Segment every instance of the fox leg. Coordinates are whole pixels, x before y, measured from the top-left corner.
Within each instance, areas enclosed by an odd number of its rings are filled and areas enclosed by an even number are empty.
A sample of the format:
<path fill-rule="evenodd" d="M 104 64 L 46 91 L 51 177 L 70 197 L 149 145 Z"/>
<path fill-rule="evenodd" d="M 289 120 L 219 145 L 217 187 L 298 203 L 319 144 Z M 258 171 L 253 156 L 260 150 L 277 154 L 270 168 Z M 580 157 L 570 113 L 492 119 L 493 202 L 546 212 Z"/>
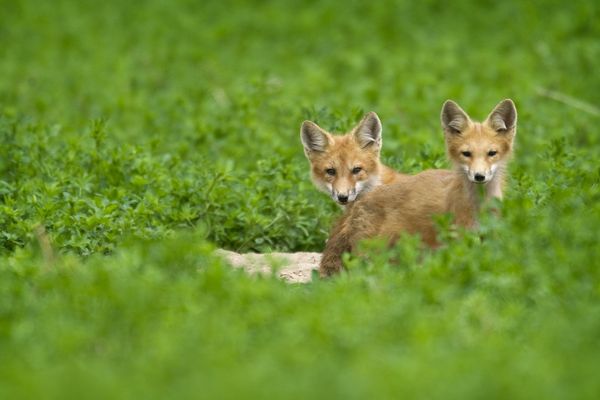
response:
<path fill-rule="evenodd" d="M 322 278 L 331 276 L 340 272 L 344 268 L 342 260 L 342 256 L 344 252 L 350 252 L 352 249 L 351 243 L 348 236 L 345 234 L 344 230 L 339 230 L 333 232 L 326 244 L 321 260 L 319 268 L 319 274 Z"/>
<path fill-rule="evenodd" d="M 372 214 L 369 208 L 361 204 L 360 205 L 352 206 L 335 226 L 331 233 L 322 256 L 319 271 L 321 277 L 327 277 L 340 272 L 344 269 L 342 258 L 343 253 L 352 251 L 358 241 L 364 239 L 376 236 L 378 232 L 378 225 L 371 223 Z"/>

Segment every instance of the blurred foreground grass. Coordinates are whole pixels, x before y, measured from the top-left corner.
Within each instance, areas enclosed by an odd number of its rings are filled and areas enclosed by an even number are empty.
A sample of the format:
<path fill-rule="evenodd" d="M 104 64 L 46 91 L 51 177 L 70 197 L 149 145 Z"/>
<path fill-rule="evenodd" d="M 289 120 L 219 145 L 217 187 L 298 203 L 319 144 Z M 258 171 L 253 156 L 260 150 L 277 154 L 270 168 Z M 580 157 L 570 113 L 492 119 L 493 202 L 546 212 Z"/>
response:
<path fill-rule="evenodd" d="M 440 398 L 597 398 L 600 388 L 594 373 L 600 366 L 600 295 L 598 230 L 600 225 L 599 115 L 600 11 L 595 2 L 346 2 L 173 2 L 3 1 L 0 32 L 0 398 L 31 397 L 307 397 L 381 398 L 398 396 Z M 337 132 L 350 128 L 365 111 L 376 110 L 384 123 L 384 160 L 393 167 L 410 172 L 445 165 L 438 113 L 444 99 L 455 98 L 474 118 L 483 118 L 497 100 L 511 96 L 520 110 L 517 150 L 501 221 L 483 221 L 484 243 L 472 235 L 435 253 L 419 256 L 414 241 L 406 239 L 390 252 L 373 249 L 371 262 L 351 261 L 352 274 L 331 281 L 293 287 L 269 278 L 253 279 L 225 267 L 210 255 L 214 245 L 240 251 L 321 250 L 331 220 L 340 211 L 311 185 L 298 136 L 300 122 L 308 117 Z M 34 230 L 43 223 L 58 255 L 53 263 L 39 254 Z"/>

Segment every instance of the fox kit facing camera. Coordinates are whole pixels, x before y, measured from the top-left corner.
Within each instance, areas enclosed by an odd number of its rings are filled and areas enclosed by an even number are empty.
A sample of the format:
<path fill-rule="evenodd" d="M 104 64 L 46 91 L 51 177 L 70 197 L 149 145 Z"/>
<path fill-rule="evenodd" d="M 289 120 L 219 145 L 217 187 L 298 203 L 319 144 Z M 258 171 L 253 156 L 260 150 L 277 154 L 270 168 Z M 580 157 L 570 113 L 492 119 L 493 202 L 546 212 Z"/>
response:
<path fill-rule="evenodd" d="M 475 122 L 455 103 L 449 100 L 444 103 L 441 115 L 448 157 L 455 166 L 455 170 L 429 170 L 403 178 L 402 183 L 378 187 L 348 208 L 332 230 L 321 259 L 320 273 L 322 277 L 337 273 L 343 268 L 342 254 L 353 250 L 359 240 L 377 237 L 385 238 L 393 242 L 403 233 L 418 234 L 427 245 L 434 247 L 438 246 L 436 228 L 432 216 L 448 213 L 453 214 L 453 224 L 467 228 L 475 228 L 477 214 L 483 201 L 493 198 L 502 199 L 505 167 L 511 155 L 516 129 L 517 115 L 514 103 L 510 100 L 504 100 L 498 104 L 483 123 Z"/>
<path fill-rule="evenodd" d="M 348 133 L 344 135 L 334 135 L 326 131 L 311 121 L 304 121 L 301 128 L 301 139 L 305 154 L 311 164 L 311 176 L 314 183 L 319 189 L 329 194 L 333 200 L 342 205 L 350 204 L 361 195 L 382 184 L 390 184 L 405 176 L 380 163 L 380 153 L 382 145 L 382 124 L 375 112 L 370 112 Z"/>

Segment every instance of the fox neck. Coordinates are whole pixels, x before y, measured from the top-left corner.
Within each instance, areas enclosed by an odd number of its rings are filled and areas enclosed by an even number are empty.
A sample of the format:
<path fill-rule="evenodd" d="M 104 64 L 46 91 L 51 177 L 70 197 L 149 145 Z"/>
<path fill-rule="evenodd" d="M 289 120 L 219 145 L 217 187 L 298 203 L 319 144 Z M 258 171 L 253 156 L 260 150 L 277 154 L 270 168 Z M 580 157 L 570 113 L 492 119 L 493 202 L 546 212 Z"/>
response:
<path fill-rule="evenodd" d="M 461 174 L 463 181 L 463 186 L 468 196 L 472 201 L 476 209 L 478 209 L 485 202 L 495 199 L 502 200 L 503 195 L 504 177 L 504 166 L 499 166 L 491 180 L 489 182 L 482 184 L 471 182 L 465 174 Z"/>

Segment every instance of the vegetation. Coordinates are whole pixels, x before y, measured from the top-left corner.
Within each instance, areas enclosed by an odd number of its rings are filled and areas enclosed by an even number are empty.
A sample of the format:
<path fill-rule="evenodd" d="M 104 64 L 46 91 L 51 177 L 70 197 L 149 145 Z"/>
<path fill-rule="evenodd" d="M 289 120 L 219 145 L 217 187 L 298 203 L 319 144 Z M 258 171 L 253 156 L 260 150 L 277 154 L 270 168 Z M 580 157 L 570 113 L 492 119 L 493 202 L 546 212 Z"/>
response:
<path fill-rule="evenodd" d="M 80 396 L 104 398 L 226 397 L 455 398 L 597 398 L 600 386 L 595 374 L 600 364 L 600 285 L 598 231 L 600 224 L 599 108 L 600 6 L 588 1 L 488 2 L 455 1 L 305 2 L 291 0 L 251 4 L 244 1 L 205 2 L 148 0 L 143 2 L 22 0 L 2 3 L 0 27 L 0 398 L 60 398 Z M 367 111 L 376 110 L 384 123 L 384 162 L 407 173 L 446 165 L 438 113 L 445 98 L 455 99 L 475 118 L 482 118 L 500 99 L 513 97 L 519 110 L 519 129 L 509 188 L 500 220 L 483 218 L 479 233 L 468 233 L 435 252 L 421 252 L 415 238 L 406 237 L 390 251 L 368 242 L 368 259 L 347 259 L 352 272 L 336 279 L 292 286 L 269 277 L 253 278 L 227 267 L 211 253 L 216 246 L 241 251 L 320 251 L 339 208 L 312 186 L 298 136 L 301 121 L 308 118 L 333 131 L 346 131 Z"/>

